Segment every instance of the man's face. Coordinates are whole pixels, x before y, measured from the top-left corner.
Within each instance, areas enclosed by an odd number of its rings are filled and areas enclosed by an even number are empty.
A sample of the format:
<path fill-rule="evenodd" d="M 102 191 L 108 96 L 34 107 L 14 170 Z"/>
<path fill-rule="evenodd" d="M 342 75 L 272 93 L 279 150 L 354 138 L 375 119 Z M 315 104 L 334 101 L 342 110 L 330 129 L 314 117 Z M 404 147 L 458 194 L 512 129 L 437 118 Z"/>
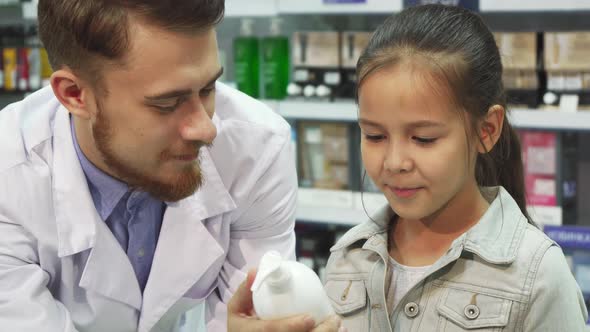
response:
<path fill-rule="evenodd" d="M 103 170 L 134 188 L 146 191 L 163 201 L 176 201 L 191 195 L 201 184 L 202 179 L 199 164 L 199 151 L 204 145 L 211 144 L 217 133 L 212 118 L 214 113 L 215 83 L 222 70 L 218 61 L 216 34 L 213 29 L 190 35 L 167 31 L 132 19 L 130 23 L 130 47 L 125 67 L 110 66 L 103 71 L 103 82 L 108 94 L 96 94 L 96 111 L 89 128 L 94 142 L 90 152 Z"/>

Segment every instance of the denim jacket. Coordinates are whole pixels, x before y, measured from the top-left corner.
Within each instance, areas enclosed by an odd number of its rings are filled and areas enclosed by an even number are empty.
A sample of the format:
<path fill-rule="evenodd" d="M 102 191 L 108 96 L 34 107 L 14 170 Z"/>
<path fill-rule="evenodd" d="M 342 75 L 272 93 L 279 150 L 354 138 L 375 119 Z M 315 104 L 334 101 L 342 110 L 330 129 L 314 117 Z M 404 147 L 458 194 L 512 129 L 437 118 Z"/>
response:
<path fill-rule="evenodd" d="M 529 224 L 510 194 L 503 187 L 483 188 L 490 198 L 490 206 L 478 223 L 455 240 L 448 251 L 433 265 L 419 282 L 404 296 L 396 307 L 392 307 L 392 298 L 388 294 L 392 274 L 389 262 L 387 231 L 393 212 L 388 206 L 370 220 L 355 227 L 345 234 L 332 248 L 326 271 L 326 290 L 336 311 L 343 319 L 343 324 L 350 331 L 465 331 L 475 329 L 479 331 L 586 331 L 587 310 L 580 290 L 572 274 L 561 249 L 539 229 Z"/>

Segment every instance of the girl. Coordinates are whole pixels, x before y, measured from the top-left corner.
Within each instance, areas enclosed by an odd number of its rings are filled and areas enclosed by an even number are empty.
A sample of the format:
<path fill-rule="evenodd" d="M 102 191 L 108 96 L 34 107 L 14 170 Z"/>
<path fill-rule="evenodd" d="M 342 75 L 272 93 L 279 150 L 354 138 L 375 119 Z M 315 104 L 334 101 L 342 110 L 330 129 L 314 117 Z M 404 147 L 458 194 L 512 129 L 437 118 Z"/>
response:
<path fill-rule="evenodd" d="M 536 331 L 584 331 L 587 313 L 580 290 L 571 274 L 561 249 L 534 225 L 526 211 L 521 153 L 518 137 L 507 118 L 500 55 L 492 34 L 477 15 L 463 9 L 438 5 L 428 5 L 407 9 L 389 19 L 377 29 L 357 64 L 359 117 L 363 162 L 368 174 L 387 198 L 389 205 L 370 220 L 352 229 L 334 245 L 328 264 L 326 288 L 335 308 L 349 331 Z"/>

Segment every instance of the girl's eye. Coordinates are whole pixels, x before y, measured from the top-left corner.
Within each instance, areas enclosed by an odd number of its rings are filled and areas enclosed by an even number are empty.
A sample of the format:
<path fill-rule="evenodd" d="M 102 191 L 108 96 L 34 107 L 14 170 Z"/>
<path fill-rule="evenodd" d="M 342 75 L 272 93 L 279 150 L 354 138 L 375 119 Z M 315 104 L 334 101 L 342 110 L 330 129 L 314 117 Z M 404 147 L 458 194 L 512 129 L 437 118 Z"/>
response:
<path fill-rule="evenodd" d="M 438 139 L 436 138 L 432 138 L 418 137 L 414 136 L 413 139 L 419 143 L 422 144 L 429 144 L 433 143 Z"/>
<path fill-rule="evenodd" d="M 383 139 L 385 137 L 382 135 L 365 135 L 365 138 L 370 141 L 379 141 Z"/>

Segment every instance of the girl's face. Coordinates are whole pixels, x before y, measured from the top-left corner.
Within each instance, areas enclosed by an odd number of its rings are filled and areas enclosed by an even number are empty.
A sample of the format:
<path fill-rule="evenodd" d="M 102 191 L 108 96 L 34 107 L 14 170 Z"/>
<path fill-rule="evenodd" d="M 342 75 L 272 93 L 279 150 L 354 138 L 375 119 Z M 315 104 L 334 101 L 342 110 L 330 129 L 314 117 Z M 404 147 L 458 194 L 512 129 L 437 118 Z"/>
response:
<path fill-rule="evenodd" d="M 362 133 L 361 146 L 362 158 L 368 174 L 385 195 L 392 209 L 402 218 L 412 220 L 428 219 L 450 208 L 456 213 L 468 213 L 476 198 L 480 197 L 475 179 L 474 170 L 477 143 L 474 139 L 470 144 L 461 111 L 452 104 L 447 90 L 422 69 L 418 69 L 410 63 L 382 68 L 371 74 L 366 78 L 359 90 L 359 125 Z"/>

